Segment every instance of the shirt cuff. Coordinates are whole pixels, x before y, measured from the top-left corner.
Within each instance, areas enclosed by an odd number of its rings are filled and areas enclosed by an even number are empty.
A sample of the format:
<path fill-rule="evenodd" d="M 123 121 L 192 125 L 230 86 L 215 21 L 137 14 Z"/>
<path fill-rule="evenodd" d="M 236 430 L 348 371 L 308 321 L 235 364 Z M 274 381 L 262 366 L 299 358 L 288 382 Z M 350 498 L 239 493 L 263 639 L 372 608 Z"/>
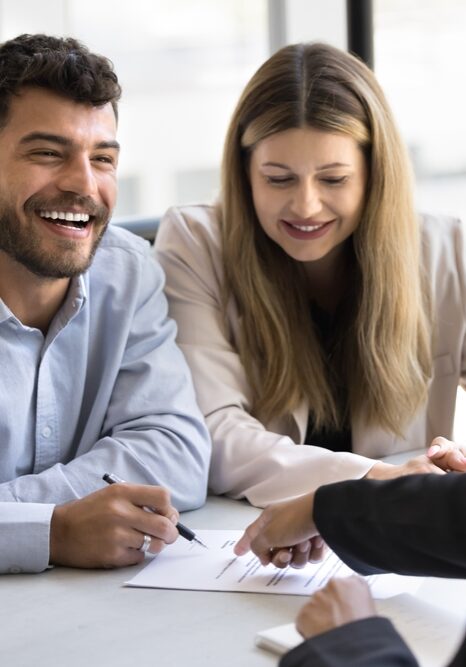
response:
<path fill-rule="evenodd" d="M 55 507 L 55 504 L 26 503 L 0 502 L 0 573 L 40 572 L 48 568 L 49 562 L 50 538 L 50 526 L 52 514 Z"/>

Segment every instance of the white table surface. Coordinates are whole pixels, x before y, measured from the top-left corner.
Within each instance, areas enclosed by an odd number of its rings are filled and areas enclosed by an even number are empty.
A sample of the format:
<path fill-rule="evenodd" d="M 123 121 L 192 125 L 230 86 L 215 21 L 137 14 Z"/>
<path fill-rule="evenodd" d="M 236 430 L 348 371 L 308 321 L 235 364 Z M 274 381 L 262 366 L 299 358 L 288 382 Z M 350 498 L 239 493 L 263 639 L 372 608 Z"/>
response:
<path fill-rule="evenodd" d="M 141 566 L 110 571 L 84 571 L 57 567 L 41 574 L 25 575 L 7 575 L 0 577 L 0 665 L 7 667 L 179 667 L 186 665 L 197 667 L 270 667 L 278 662 L 272 654 L 254 647 L 254 636 L 257 631 L 292 621 L 304 601 L 304 597 L 264 594 L 185 591 L 131 588 L 122 586 Z M 182 521 L 194 529 L 208 528 L 241 529 L 257 516 L 258 510 L 242 502 L 212 497 L 202 509 L 184 514 Z M 419 590 L 420 597 L 463 613 L 466 609 L 466 581 L 426 579 Z"/>
<path fill-rule="evenodd" d="M 260 594 L 184 591 L 130 588 L 122 586 L 141 566 L 108 571 L 86 571 L 58 567 L 40 574 L 0 576 L 0 665 L 7 667 L 95 667 L 99 666 L 126 667 L 179 667 L 183 666 L 255 667 L 276 665 L 277 661 L 272 655 L 253 646 L 256 631 L 291 621 L 303 602 L 303 597 Z M 257 516 L 258 510 L 244 503 L 220 498 L 209 498 L 207 505 L 200 510 L 183 514 L 182 521 L 193 528 L 242 529 Z"/>

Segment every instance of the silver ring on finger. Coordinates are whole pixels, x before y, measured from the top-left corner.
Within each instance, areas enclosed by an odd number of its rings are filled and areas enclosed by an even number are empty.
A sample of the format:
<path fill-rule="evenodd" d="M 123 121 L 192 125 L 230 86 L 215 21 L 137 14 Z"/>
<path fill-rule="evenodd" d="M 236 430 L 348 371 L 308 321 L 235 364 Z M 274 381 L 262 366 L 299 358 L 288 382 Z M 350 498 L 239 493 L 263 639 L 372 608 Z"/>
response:
<path fill-rule="evenodd" d="M 150 535 L 144 534 L 142 546 L 138 549 L 143 553 L 145 553 L 149 550 L 151 543 L 152 539 Z"/>

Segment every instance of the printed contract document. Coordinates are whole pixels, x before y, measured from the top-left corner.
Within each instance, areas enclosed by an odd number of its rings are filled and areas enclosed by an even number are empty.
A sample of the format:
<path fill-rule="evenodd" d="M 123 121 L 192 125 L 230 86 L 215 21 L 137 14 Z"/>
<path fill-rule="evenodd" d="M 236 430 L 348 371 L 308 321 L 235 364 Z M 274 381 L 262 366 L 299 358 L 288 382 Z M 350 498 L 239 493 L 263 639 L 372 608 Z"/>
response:
<path fill-rule="evenodd" d="M 330 578 L 348 576 L 354 573 L 329 549 L 324 560 L 318 563 L 308 563 L 304 569 L 285 568 L 280 569 L 270 565 L 264 568 L 251 552 L 239 558 L 233 552 L 233 547 L 244 531 L 238 530 L 195 530 L 196 534 L 209 549 L 180 538 L 173 544 L 166 547 L 162 553 L 152 558 L 146 567 L 125 584 L 129 586 L 174 589 L 214 591 L 228 591 L 299 595 L 308 596 L 325 585 Z M 384 598 L 404 592 L 415 592 L 422 579 L 388 574 L 372 576 L 367 578 L 375 597 Z"/>

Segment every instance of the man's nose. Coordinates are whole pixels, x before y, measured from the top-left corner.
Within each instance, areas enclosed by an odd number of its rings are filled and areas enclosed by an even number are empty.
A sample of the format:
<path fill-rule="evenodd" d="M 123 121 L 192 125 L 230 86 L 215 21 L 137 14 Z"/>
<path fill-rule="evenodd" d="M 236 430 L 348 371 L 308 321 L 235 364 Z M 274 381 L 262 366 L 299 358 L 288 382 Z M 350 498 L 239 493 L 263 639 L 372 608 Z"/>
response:
<path fill-rule="evenodd" d="M 92 164 L 87 156 L 75 156 L 64 164 L 61 170 L 57 181 L 57 185 L 61 191 L 71 192 L 83 196 L 94 196 L 97 192 L 97 183 Z"/>

